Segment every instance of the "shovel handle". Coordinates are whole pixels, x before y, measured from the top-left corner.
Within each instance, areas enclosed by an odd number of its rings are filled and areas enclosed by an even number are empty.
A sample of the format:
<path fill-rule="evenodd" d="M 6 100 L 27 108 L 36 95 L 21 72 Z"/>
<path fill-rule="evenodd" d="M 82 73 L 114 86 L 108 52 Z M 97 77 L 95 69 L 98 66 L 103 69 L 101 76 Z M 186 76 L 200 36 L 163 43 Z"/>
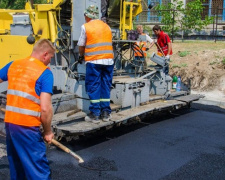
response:
<path fill-rule="evenodd" d="M 54 139 L 53 138 L 51 142 L 54 144 L 54 145 L 58 147 L 64 151 L 70 154 L 76 159 L 80 162 L 78 163 L 83 163 L 84 161 L 81 157 L 74 152 L 72 151 L 68 148 Z M 0 112 L 1 111 L 5 112 L 6 110 L 4 108 L 0 108 Z"/>
<path fill-rule="evenodd" d="M 0 107 L 0 111 L 5 112 L 6 110 L 7 109 L 1 108 Z"/>
<path fill-rule="evenodd" d="M 66 152 L 73 156 L 74 158 L 78 160 L 79 163 L 83 163 L 84 161 L 81 157 L 74 152 L 72 151 L 68 148 L 54 139 L 53 138 L 51 142 L 53 143 L 53 144 L 61 149 Z"/>

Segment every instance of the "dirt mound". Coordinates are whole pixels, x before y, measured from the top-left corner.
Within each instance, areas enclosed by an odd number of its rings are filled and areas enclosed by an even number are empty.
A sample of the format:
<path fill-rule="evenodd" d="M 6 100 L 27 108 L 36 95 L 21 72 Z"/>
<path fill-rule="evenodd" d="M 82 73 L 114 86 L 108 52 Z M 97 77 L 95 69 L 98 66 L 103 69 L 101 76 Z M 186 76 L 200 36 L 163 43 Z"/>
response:
<path fill-rule="evenodd" d="M 200 91 L 204 91 L 206 92 L 215 90 L 219 90 L 225 94 L 225 50 L 224 48 L 225 46 L 223 42 L 213 43 L 215 42 L 198 42 L 192 41 L 194 42 L 177 42 L 173 43 L 173 55 L 171 56 L 170 69 L 169 75 L 174 76 L 174 75 L 181 76 L 182 82 L 188 83 L 189 78 L 191 81 L 191 86 L 193 90 Z"/>
<path fill-rule="evenodd" d="M 203 41 L 186 41 L 182 42 L 180 41 L 176 41 L 172 43 L 173 50 L 173 54 L 171 57 L 169 74 L 173 77 L 174 75 L 181 76 L 182 81 L 187 84 L 190 79 L 191 81 L 191 88 L 196 92 L 208 94 L 208 96 L 212 96 L 214 100 L 218 95 L 217 99 L 222 98 L 225 100 L 225 43 L 223 42 Z M 149 58 L 152 53 L 157 51 L 155 46 L 149 50 L 148 54 Z M 148 59 L 146 63 L 150 64 L 154 63 Z"/>
<path fill-rule="evenodd" d="M 174 75 L 181 76 L 182 80 L 182 81 L 187 83 L 189 78 L 191 81 L 191 85 L 192 89 L 197 90 L 206 91 L 210 91 L 215 89 L 219 89 L 225 93 L 224 81 L 225 73 L 225 63 L 224 65 L 223 60 L 225 57 L 225 49 L 222 50 L 216 51 L 214 51 L 208 50 L 196 53 L 197 52 L 192 52 L 188 51 L 184 57 L 182 57 L 182 52 L 180 51 L 177 52 L 171 57 L 172 61 L 170 64 L 170 75 L 172 76 Z"/>

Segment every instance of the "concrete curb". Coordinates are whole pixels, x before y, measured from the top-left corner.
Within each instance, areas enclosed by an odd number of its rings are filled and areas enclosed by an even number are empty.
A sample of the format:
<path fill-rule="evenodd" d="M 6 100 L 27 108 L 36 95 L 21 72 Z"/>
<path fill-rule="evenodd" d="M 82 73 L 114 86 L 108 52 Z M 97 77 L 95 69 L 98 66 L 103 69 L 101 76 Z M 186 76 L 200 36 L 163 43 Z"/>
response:
<path fill-rule="evenodd" d="M 192 102 L 192 103 L 191 107 L 194 108 L 203 110 L 212 111 L 216 112 L 225 113 L 225 101 L 217 101 L 206 99 L 200 99 L 200 100 Z"/>
<path fill-rule="evenodd" d="M 201 99 L 197 101 L 193 101 L 191 104 L 191 108 L 204 110 L 209 111 L 217 112 L 221 113 L 225 113 L 225 101 L 216 101 L 205 99 Z M 4 135 L 5 135 L 5 128 L 4 128 L 5 126 L 3 121 L 1 119 L 0 122 L 0 133 Z"/>
<path fill-rule="evenodd" d="M 225 101 L 217 101 L 206 99 L 201 99 L 197 101 L 197 102 L 201 104 L 208 105 L 218 106 L 224 108 L 225 108 Z"/>

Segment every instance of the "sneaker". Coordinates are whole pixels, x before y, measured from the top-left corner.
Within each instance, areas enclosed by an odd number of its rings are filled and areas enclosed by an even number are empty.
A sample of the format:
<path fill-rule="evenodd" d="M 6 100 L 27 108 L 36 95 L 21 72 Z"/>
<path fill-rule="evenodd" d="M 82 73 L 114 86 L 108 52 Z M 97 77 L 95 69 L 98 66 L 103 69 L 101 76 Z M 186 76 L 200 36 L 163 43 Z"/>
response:
<path fill-rule="evenodd" d="M 96 116 L 92 113 L 88 114 L 85 118 L 85 121 L 90 122 L 97 124 L 100 123 L 99 116 Z"/>
<path fill-rule="evenodd" d="M 104 122 L 107 122 L 112 118 L 111 113 L 110 115 L 107 111 L 103 111 L 103 114 L 102 112 L 101 117 Z"/>

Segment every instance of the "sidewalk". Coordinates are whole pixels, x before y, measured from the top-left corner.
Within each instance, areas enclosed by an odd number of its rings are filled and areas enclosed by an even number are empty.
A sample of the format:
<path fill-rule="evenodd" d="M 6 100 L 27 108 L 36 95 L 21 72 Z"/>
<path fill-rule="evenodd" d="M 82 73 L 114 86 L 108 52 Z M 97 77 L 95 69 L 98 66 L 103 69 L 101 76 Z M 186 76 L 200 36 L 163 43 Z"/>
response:
<path fill-rule="evenodd" d="M 205 97 L 199 100 L 192 103 L 192 107 L 216 111 L 219 112 L 225 112 L 225 96 L 221 91 L 215 90 L 214 91 L 208 92 L 191 91 L 191 94 L 200 94 L 205 96 Z"/>

